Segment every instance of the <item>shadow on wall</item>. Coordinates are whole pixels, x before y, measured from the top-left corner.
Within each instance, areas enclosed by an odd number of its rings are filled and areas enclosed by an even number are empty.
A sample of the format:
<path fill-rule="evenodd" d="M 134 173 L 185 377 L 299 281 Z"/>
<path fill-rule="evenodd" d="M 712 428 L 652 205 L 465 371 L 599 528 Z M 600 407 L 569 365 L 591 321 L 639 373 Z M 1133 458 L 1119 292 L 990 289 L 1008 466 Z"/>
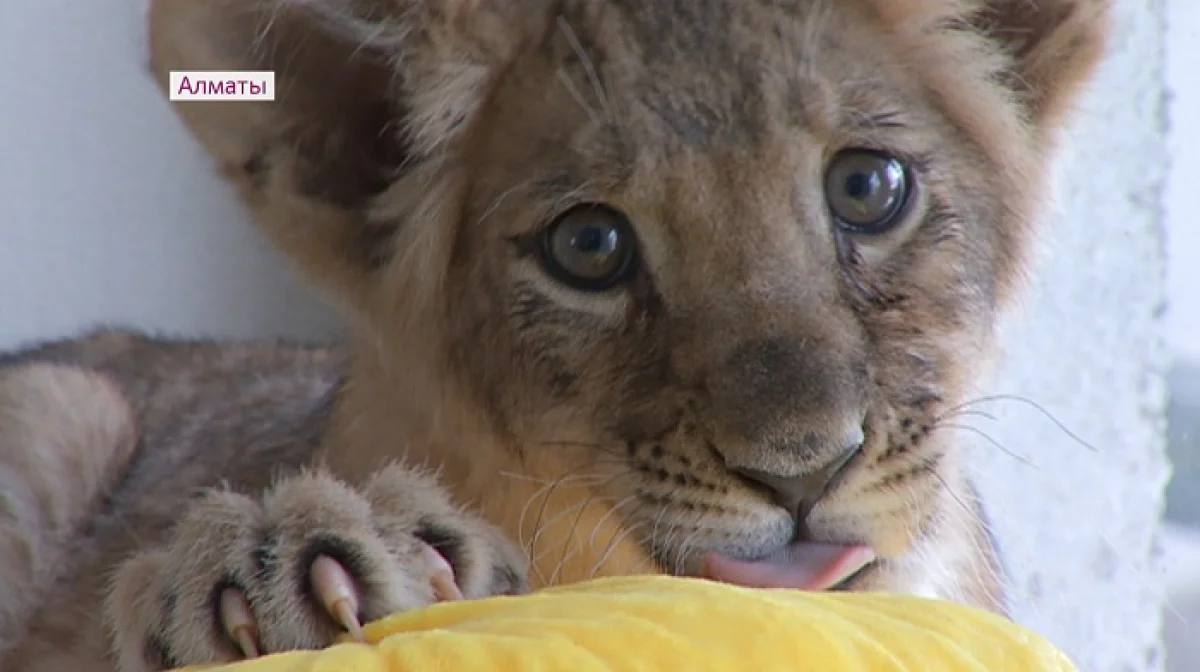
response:
<path fill-rule="evenodd" d="M 1168 411 L 1168 451 L 1173 464 L 1173 476 L 1166 493 L 1166 520 L 1200 530 L 1200 363 L 1182 362 L 1174 366 L 1168 377 L 1171 399 Z"/>
<path fill-rule="evenodd" d="M 1164 636 L 1166 643 L 1166 672 L 1195 672 L 1200 669 L 1200 596 L 1200 362 L 1183 360 L 1176 363 L 1168 377 L 1171 398 L 1168 410 L 1168 452 L 1173 465 L 1172 478 L 1166 490 L 1165 518 L 1167 525 L 1166 537 L 1163 541 L 1168 581 L 1164 614 Z"/>

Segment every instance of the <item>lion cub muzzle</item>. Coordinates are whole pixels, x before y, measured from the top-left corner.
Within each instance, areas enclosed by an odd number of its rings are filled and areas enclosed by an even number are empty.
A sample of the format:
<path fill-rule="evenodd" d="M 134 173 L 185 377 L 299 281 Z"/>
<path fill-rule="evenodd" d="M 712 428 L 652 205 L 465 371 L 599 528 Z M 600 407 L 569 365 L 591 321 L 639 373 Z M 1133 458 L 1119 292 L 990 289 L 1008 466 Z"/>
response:
<path fill-rule="evenodd" d="M 800 520 L 859 452 L 864 442 L 865 376 L 856 358 L 841 356 L 832 348 L 822 348 L 816 338 L 802 336 L 757 339 L 736 347 L 714 372 L 708 385 L 716 420 L 714 447 L 728 468 L 769 489 L 778 504 Z"/>

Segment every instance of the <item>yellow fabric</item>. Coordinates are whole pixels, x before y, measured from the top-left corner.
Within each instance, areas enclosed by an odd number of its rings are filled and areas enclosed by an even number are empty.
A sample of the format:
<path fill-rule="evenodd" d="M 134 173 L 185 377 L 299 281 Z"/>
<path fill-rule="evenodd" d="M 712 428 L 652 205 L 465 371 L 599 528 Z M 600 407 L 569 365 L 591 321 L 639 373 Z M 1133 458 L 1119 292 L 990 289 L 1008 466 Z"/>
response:
<path fill-rule="evenodd" d="M 386 618 L 365 627 L 370 644 L 342 643 L 322 651 L 291 652 L 209 669 L 224 672 L 439 672 L 478 671 L 582 672 L 712 670 L 741 672 L 1076 672 L 1071 662 L 1045 639 L 1027 629 L 988 613 L 948 603 L 895 595 L 752 590 L 698 580 L 663 577 L 632 577 L 598 580 L 540 591 L 530 595 L 440 604 Z"/>

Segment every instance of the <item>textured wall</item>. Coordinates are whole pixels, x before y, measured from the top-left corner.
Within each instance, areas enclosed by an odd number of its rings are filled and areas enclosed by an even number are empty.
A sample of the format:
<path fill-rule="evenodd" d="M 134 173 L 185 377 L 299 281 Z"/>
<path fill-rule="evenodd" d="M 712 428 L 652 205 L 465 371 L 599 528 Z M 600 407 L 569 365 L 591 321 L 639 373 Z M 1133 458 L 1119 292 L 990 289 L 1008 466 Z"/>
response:
<path fill-rule="evenodd" d="M 1171 169 L 1164 201 L 1168 249 L 1168 345 L 1176 360 L 1169 379 L 1172 400 L 1168 416 L 1169 429 L 1168 452 L 1173 464 L 1173 479 L 1167 490 L 1166 518 L 1170 524 L 1164 543 L 1168 550 L 1167 595 L 1171 607 L 1164 612 L 1164 633 L 1167 649 L 1168 672 L 1194 672 L 1200 669 L 1200 482 L 1200 290 L 1200 233 L 1196 213 L 1196 175 L 1200 174 L 1200 81 L 1196 67 L 1200 60 L 1200 4 L 1194 0 L 1167 0 L 1166 81 L 1170 96 L 1168 139 L 1171 153 Z"/>
<path fill-rule="evenodd" d="M 1175 354 L 1200 366 L 1200 286 L 1200 228 L 1197 224 L 1196 176 L 1200 174 L 1200 77 L 1196 71 L 1200 59 L 1200 3 L 1195 0 L 1167 0 L 1167 50 L 1166 82 L 1171 96 L 1170 129 L 1171 173 L 1168 180 L 1165 200 L 1168 237 L 1168 292 L 1170 307 L 1168 321 L 1168 342 Z"/>
<path fill-rule="evenodd" d="M 1006 328 L 1007 356 L 987 392 L 1019 394 L 1040 404 L 1096 450 L 1082 446 L 1035 409 L 1016 402 L 997 402 L 978 407 L 996 413 L 997 421 L 974 417 L 965 423 L 985 431 L 1007 449 L 1030 460 L 1025 465 L 984 440 L 975 440 L 978 469 L 1015 584 L 1016 616 L 1065 647 L 1085 672 L 1162 670 L 1159 630 L 1163 587 L 1155 551 L 1163 488 L 1168 472 L 1164 456 L 1165 352 L 1160 336 L 1164 293 L 1164 247 L 1160 218 L 1160 193 L 1166 169 L 1162 106 L 1162 3 L 1155 0 L 1118 0 L 1120 26 L 1110 58 L 1086 104 L 1061 162 L 1060 214 L 1048 221 L 1036 284 L 1022 312 L 1011 317 Z"/>
<path fill-rule="evenodd" d="M 979 442 L 977 464 L 1016 585 L 1017 615 L 1070 650 L 1085 672 L 1161 669 L 1158 638 L 1160 584 L 1150 566 L 1163 482 L 1161 349 L 1157 332 L 1163 273 L 1158 199 L 1163 170 L 1160 69 L 1161 7 L 1158 1 L 1119 0 L 1122 25 L 1112 57 L 1085 111 L 1063 164 L 1063 212 L 1048 229 L 1038 282 L 1025 310 L 1007 324 L 1008 355 L 989 390 L 1029 396 L 1097 447 L 1096 453 L 1078 444 L 1036 411 L 1011 401 L 988 404 L 999 420 L 965 419 L 1032 463 L 1027 466 L 986 442 Z M 250 229 L 227 189 L 212 177 L 208 163 L 180 128 L 144 72 L 137 1 L 5 0 L 0 35 L 0 224 L 0 346 L 35 337 L 57 336 L 99 321 L 114 321 L 187 333 L 223 335 L 326 334 L 332 321 Z"/>

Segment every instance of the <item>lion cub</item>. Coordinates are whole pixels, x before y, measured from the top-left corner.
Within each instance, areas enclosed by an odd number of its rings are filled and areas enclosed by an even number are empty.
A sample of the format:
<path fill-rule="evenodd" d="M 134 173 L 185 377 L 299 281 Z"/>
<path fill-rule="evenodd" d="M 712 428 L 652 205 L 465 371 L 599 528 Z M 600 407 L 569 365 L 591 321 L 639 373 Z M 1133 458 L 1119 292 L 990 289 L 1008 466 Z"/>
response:
<path fill-rule="evenodd" d="M 263 230 L 318 284 L 340 297 L 355 327 L 347 343 L 335 347 L 191 342 L 107 329 L 0 358 L 0 669 L 142 672 L 325 645 L 368 620 L 442 599 L 475 598 L 617 573 L 670 572 L 754 586 L 910 591 L 1003 611 L 997 556 L 951 433 L 939 424 L 962 400 L 990 349 L 998 311 L 1015 292 L 1041 200 L 1054 137 L 1103 50 L 1107 10 L 1103 0 L 564 0 L 153 0 L 152 64 L 164 89 L 171 70 L 274 70 L 275 102 L 177 103 L 178 115 L 237 187 Z"/>

